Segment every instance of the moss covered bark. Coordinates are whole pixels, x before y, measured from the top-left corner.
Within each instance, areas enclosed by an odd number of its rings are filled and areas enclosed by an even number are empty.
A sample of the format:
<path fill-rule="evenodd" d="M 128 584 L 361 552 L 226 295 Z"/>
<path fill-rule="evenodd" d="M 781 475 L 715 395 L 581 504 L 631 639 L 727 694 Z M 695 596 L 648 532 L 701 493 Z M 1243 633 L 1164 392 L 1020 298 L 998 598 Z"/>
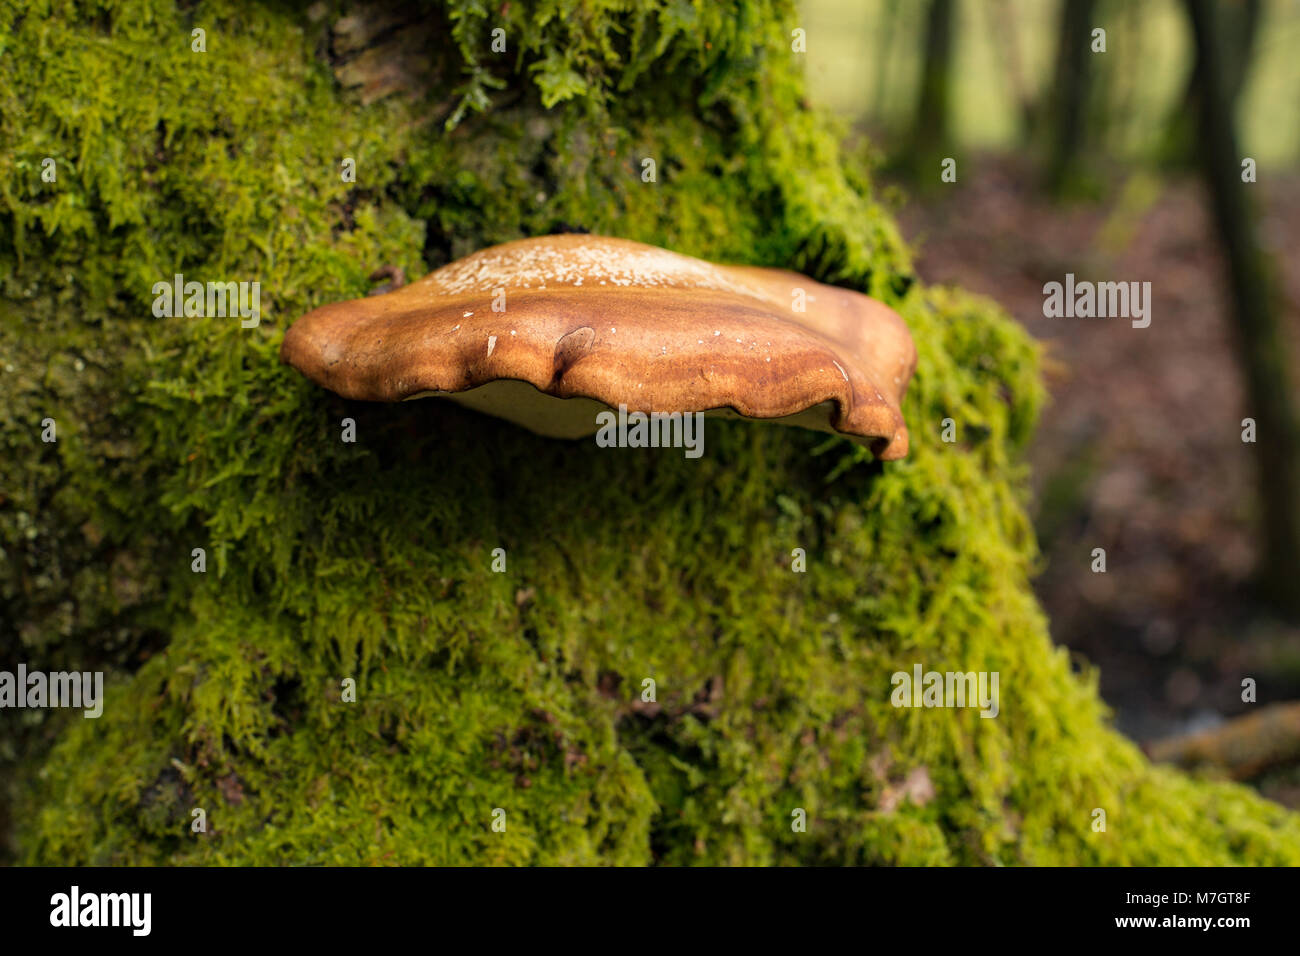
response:
<path fill-rule="evenodd" d="M 1017 458 L 1042 399 L 1035 347 L 992 303 L 913 283 L 907 252 L 861 170 L 804 102 L 788 4 L 575 0 L 489 6 L 469 0 L 419 11 L 429 30 L 427 90 L 366 103 L 331 70 L 330 30 L 343 10 L 286 3 L 44 2 L 0 9 L 0 637 L 6 666 L 106 668 L 110 691 L 98 721 L 55 712 L 5 712 L 5 778 L 14 856 L 30 863 L 1294 863 L 1300 860 L 1300 820 L 1244 789 L 1153 768 L 1108 725 L 1094 683 L 1053 646 L 1028 584 L 1036 557 Z M 283 328 L 315 304 L 365 294 L 372 269 L 395 264 L 414 276 L 479 246 L 553 230 L 560 222 L 712 259 L 789 267 L 879 296 L 905 315 L 921 359 L 904 407 L 913 438 L 909 459 L 883 466 L 857 447 L 819 434 L 710 420 L 703 459 L 546 440 L 433 400 L 388 407 L 348 403 L 311 385 L 276 360 Z M 1001 673 L 1001 713 L 892 707 L 890 674 L 924 668 Z M 172 277 L 261 283 L 264 320 L 153 317 L 152 285 Z M 939 441 L 943 418 L 959 422 L 958 444 Z M 356 419 L 358 442 L 340 442 L 341 418 Z M 57 421 L 58 443 L 41 442 L 42 419 Z M 207 833 L 191 832 L 193 808 L 207 811 Z M 807 573 L 791 571 L 792 549 L 806 549 Z M 490 52 L 494 28 L 505 29 L 507 54 Z M 357 182 L 340 180 L 343 158 L 356 159 Z M 653 707 L 640 701 L 645 678 L 658 685 Z M 206 53 L 192 52 L 192 29 L 206 30 Z M 193 573 L 191 550 L 202 547 L 209 569 Z M 506 549 L 506 572 L 491 572 L 494 548 Z M 641 180 L 645 157 L 656 159 L 657 182 Z M 341 700 L 343 679 L 356 680 L 356 703 Z M 807 832 L 791 829 L 794 809 L 807 811 Z"/>

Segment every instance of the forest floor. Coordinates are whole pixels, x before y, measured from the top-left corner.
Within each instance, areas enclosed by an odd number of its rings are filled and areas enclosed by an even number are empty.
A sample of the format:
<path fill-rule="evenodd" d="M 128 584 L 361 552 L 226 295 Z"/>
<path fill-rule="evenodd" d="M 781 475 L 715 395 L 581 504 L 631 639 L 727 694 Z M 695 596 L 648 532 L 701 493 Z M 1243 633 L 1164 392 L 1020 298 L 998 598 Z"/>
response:
<path fill-rule="evenodd" d="M 1048 348 L 1050 401 L 1030 452 L 1035 518 L 1044 560 L 1035 586 L 1051 620 L 1054 639 L 1100 670 L 1100 688 L 1121 730 L 1140 743 L 1210 728 L 1257 705 L 1242 703 L 1242 677 L 1257 679 L 1259 704 L 1300 699 L 1300 627 L 1274 620 L 1252 597 L 1248 581 L 1257 556 L 1253 448 L 1242 441 L 1242 419 L 1249 416 L 1225 294 L 1224 268 L 1199 179 L 1189 174 L 1126 173 L 1103 187 L 1101 200 L 1057 205 L 1041 195 L 1023 161 L 987 157 L 965 164 L 959 182 L 928 195 L 911 195 L 896 211 L 904 234 L 917 250 L 917 271 L 926 282 L 953 284 L 993 297 Z M 1256 184 L 1260 231 L 1279 273 L 1292 353 L 1293 382 L 1300 386 L 1300 209 L 1300 173 L 1264 177 Z M 1078 280 L 1151 282 L 1150 327 L 1135 328 L 1124 318 L 1045 318 L 1043 285 L 1063 281 L 1068 272 Z M 1264 779 L 1262 791 L 1289 805 L 1300 806 L 1300 769 Z M 1105 548 L 1106 574 L 1092 572 L 1093 548 Z"/>

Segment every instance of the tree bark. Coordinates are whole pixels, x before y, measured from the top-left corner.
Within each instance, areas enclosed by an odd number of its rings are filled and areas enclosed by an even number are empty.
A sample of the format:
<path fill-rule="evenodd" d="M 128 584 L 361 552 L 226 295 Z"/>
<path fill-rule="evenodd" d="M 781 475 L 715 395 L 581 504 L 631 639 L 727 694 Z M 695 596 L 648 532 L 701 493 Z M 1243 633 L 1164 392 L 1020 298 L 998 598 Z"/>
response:
<path fill-rule="evenodd" d="M 1250 780 L 1271 768 L 1300 761 L 1300 702 L 1273 705 L 1229 721 L 1222 726 L 1208 731 L 1156 741 L 1143 748 L 1153 760 L 1178 764 L 1186 768 L 1211 768 L 1219 770 L 1237 780 Z"/>

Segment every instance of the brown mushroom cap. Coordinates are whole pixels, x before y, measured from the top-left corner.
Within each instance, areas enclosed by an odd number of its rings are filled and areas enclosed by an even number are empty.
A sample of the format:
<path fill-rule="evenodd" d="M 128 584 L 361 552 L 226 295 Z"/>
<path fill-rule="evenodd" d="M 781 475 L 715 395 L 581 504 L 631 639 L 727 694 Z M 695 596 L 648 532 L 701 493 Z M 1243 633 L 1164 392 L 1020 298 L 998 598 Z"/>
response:
<path fill-rule="evenodd" d="M 596 412 L 623 404 L 631 411 L 731 414 L 841 433 L 871 447 L 884 460 L 904 457 L 909 439 L 899 405 L 917 358 L 907 326 L 895 312 L 872 298 L 783 270 L 721 266 L 629 240 L 569 234 L 513 241 L 476 252 L 393 292 L 317 308 L 293 324 L 282 343 L 281 358 L 323 387 L 351 399 L 393 401 L 430 395 L 444 396 L 552 437 L 580 437 L 597 432 Z M 794 310 L 801 289 L 806 310 Z"/>

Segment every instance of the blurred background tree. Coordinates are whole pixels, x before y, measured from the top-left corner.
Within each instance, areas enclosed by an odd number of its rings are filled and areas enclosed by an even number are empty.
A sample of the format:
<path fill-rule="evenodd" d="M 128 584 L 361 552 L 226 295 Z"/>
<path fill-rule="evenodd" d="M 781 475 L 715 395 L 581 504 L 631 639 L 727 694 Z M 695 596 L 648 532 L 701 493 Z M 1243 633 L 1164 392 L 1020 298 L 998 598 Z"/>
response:
<path fill-rule="evenodd" d="M 1095 0 L 1065 0 L 1061 8 L 1054 76 L 1043 115 L 1050 121 L 1046 124 L 1048 137 L 1046 176 L 1049 189 L 1057 195 L 1065 194 L 1083 166 L 1088 103 L 1093 71 L 1091 63 L 1090 38 L 1094 22 Z"/>
<path fill-rule="evenodd" d="M 921 185 L 932 184 L 937 181 L 932 173 L 946 156 L 950 138 L 950 107 L 952 79 L 953 19 L 955 0 L 930 0 L 924 36 L 924 48 L 916 109 L 911 136 L 914 181 Z"/>
<path fill-rule="evenodd" d="M 1300 566 L 1300 421 L 1296 416 L 1281 327 L 1278 320 L 1273 264 L 1258 242 L 1253 212 L 1243 183 L 1245 179 L 1236 131 L 1235 108 L 1258 15 L 1258 1 L 1223 6 L 1244 8 L 1246 25 L 1220 32 L 1217 5 L 1207 0 L 1185 0 L 1194 28 L 1196 52 L 1193 89 L 1200 120 L 1196 151 L 1201 160 L 1216 225 L 1228 265 L 1227 274 L 1237 331 L 1240 360 L 1258 427 L 1265 433 L 1256 462 L 1263 542 L 1258 575 L 1264 598 L 1293 616 L 1300 616 L 1300 590 L 1293 579 Z"/>

